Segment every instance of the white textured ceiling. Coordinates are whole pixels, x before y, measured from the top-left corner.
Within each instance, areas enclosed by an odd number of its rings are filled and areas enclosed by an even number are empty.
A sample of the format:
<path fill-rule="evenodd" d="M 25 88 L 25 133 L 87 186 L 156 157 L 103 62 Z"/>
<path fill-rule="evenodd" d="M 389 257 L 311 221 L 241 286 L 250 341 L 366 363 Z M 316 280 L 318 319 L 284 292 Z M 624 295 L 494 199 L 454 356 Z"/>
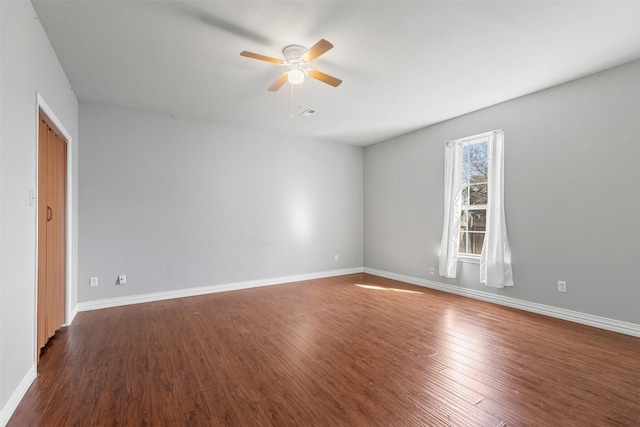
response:
<path fill-rule="evenodd" d="M 640 58 L 640 1 L 284 1 L 62 1 L 32 1 L 36 10 L 79 100 L 139 109 L 357 145 L 366 145 Z M 323 37 L 336 46 L 313 63 L 315 68 L 344 80 L 337 89 L 308 78 L 292 92 L 288 83 L 275 93 L 265 90 L 285 70 L 276 65 L 239 56 L 242 49 L 280 58 L 282 48 L 292 43 L 309 47 Z M 309 107 L 318 110 L 314 116 L 302 117 L 298 114 Z"/>

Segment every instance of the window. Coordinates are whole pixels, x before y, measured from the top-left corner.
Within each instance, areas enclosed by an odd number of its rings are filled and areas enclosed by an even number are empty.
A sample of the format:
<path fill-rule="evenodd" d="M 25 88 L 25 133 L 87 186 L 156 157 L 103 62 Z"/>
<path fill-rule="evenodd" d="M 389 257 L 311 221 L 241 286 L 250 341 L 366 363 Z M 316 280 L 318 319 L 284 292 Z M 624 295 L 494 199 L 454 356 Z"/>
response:
<path fill-rule="evenodd" d="M 488 140 L 485 138 L 462 143 L 462 187 L 461 218 L 459 240 L 459 254 L 475 256 L 479 257 L 481 253 L 486 231 L 488 184 Z"/>
<path fill-rule="evenodd" d="M 507 236 L 504 206 L 504 130 L 498 130 L 445 143 L 444 212 L 443 230 L 440 249 L 439 264 L 439 275 L 449 278 L 456 278 L 458 259 L 470 260 L 479 264 L 479 279 L 482 284 L 500 288 L 513 285 L 511 262 L 511 253 Z"/>

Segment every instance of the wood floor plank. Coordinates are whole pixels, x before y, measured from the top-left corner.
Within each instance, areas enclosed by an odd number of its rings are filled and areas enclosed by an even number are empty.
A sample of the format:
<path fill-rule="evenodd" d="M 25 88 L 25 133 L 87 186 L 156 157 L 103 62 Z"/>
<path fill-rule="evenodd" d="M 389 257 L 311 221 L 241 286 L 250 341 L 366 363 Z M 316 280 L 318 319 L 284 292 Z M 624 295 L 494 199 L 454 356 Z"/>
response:
<path fill-rule="evenodd" d="M 59 331 L 47 345 L 41 359 L 38 376 L 10 420 L 8 426 L 314 426 L 540 426 L 640 426 L 640 339 L 393 281 L 364 273 L 345 276 L 78 313 L 73 325 Z"/>

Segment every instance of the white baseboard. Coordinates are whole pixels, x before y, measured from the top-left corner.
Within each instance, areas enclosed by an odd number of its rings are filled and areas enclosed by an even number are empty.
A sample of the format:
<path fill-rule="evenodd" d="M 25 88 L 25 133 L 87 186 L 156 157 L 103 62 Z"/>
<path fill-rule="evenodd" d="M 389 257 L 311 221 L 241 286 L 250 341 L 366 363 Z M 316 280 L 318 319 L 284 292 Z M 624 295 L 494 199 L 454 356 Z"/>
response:
<path fill-rule="evenodd" d="M 37 375 L 35 365 L 32 365 L 22 379 L 5 404 L 0 411 L 0 426 L 5 427 L 17 407 Z"/>
<path fill-rule="evenodd" d="M 476 299 L 523 310 L 578 323 L 637 337 L 640 337 L 640 325 L 636 324 L 555 307 L 504 296 L 456 286 L 424 279 L 364 267 L 364 272 L 370 274 L 433 289 Z"/>
<path fill-rule="evenodd" d="M 76 304 L 73 308 L 68 314 L 66 323 L 61 326 L 70 326 L 78 312 L 78 304 Z"/>
<path fill-rule="evenodd" d="M 76 311 L 86 311 L 105 308 L 135 304 L 149 302 L 207 294 L 281 284 L 302 281 L 338 276 L 364 272 L 362 267 L 351 268 L 290 276 L 231 283 L 199 287 L 160 292 L 128 296 L 98 300 L 81 302 L 76 307 Z"/>
<path fill-rule="evenodd" d="M 494 294 L 400 274 L 364 267 L 352 268 L 289 276 L 199 287 L 97 300 L 78 303 L 74 309 L 69 324 L 77 312 L 185 297 L 288 283 L 364 272 L 370 274 L 420 286 L 523 310 L 616 332 L 640 338 L 640 325 L 589 314 Z"/>

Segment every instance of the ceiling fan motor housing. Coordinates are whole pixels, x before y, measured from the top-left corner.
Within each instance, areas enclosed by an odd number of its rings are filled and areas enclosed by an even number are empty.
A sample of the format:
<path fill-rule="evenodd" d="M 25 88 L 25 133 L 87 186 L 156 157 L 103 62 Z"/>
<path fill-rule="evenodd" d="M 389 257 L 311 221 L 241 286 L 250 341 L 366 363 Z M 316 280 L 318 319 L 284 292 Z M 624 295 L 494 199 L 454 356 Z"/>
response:
<path fill-rule="evenodd" d="M 304 47 L 299 45 L 288 45 L 283 50 L 283 55 L 287 63 L 287 65 L 292 66 L 298 65 L 303 66 L 304 61 L 299 58 L 308 50 Z"/>

